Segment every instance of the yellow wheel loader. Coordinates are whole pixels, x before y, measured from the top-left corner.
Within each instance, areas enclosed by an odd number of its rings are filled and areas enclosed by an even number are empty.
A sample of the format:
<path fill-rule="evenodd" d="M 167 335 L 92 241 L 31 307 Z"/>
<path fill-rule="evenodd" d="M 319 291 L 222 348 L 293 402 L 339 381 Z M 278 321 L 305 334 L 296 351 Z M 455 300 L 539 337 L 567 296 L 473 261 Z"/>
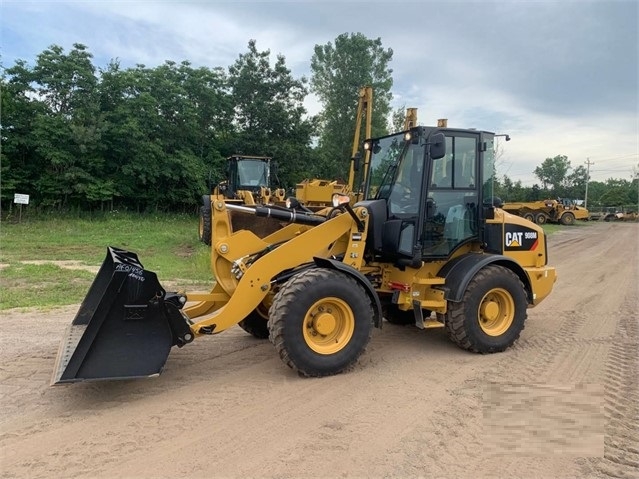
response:
<path fill-rule="evenodd" d="M 555 269 L 547 265 L 547 246 L 543 228 L 495 207 L 492 191 L 494 166 L 494 134 L 486 131 L 417 126 L 408 131 L 366 141 L 366 177 L 362 200 L 352 205 L 349 196 L 335 195 L 332 207 L 320 213 L 258 205 L 254 208 L 213 200 L 211 264 L 216 280 L 209 292 L 166 292 L 153 272 L 146 270 L 135 254 L 109 246 L 104 263 L 61 344 L 52 381 L 57 384 L 89 380 L 132 378 L 159 375 L 173 346 L 188 347 L 188 343 L 221 333 L 236 325 L 259 338 L 269 338 L 283 362 L 303 376 L 319 377 L 339 373 L 352 367 L 364 351 L 375 327 L 381 328 L 384 317 L 389 323 L 409 324 L 419 328 L 445 328 L 452 341 L 465 350 L 480 353 L 502 352 L 517 340 L 525 324 L 527 309 L 540 303 L 551 291 L 556 279 Z M 229 212 L 276 219 L 287 225 L 263 238 L 248 230 L 232 231 Z"/>
<path fill-rule="evenodd" d="M 285 204 L 285 192 L 283 188 L 271 187 L 271 182 L 272 171 L 275 165 L 271 157 L 239 155 L 233 155 L 227 158 L 227 166 L 226 179 L 215 186 L 212 190 L 211 195 L 203 195 L 200 210 L 198 232 L 199 240 L 208 245 L 211 245 L 211 235 L 212 223 L 211 198 L 221 198 L 230 203 L 251 206 L 259 204 Z M 274 223 L 261 220 L 248 221 L 244 214 L 233 218 L 234 229 L 250 229 L 258 234 L 267 234 L 278 228 Z"/>

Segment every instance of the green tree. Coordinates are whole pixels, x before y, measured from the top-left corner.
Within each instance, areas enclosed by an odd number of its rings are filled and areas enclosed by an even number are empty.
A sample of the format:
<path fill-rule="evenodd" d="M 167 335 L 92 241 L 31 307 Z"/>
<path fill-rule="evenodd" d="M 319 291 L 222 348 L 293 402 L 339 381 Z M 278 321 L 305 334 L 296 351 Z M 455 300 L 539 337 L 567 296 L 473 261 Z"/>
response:
<path fill-rule="evenodd" d="M 13 99 L 13 106 L 20 106 L 20 111 L 13 111 L 17 122 L 8 140 L 11 145 L 8 150 L 9 169 L 19 166 L 21 158 L 29 163 L 27 170 L 36 170 L 36 177 L 30 179 L 29 191 L 34 195 L 34 204 L 78 207 L 84 199 L 84 194 L 89 187 L 99 181 L 101 169 L 101 146 L 100 135 L 102 125 L 97 100 L 97 81 L 91 55 L 85 45 L 75 44 L 67 55 L 61 46 L 52 45 L 37 56 L 36 65 L 32 68 L 20 61 L 6 72 L 11 77 L 9 93 Z M 7 171 L 9 177 L 14 176 L 14 172 Z M 28 122 L 23 122 L 25 116 L 30 117 Z M 15 150 L 19 142 L 22 146 Z"/>
<path fill-rule="evenodd" d="M 192 68 L 189 62 L 176 63 L 168 61 L 154 69 L 139 65 L 131 69 L 121 70 L 117 62 L 112 62 L 102 74 L 101 103 L 108 126 L 105 133 L 107 176 L 114 188 L 111 195 L 128 199 L 137 210 L 180 209 L 197 204 L 201 195 L 206 192 L 206 182 L 209 170 L 219 168 L 223 161 L 221 153 L 231 128 L 232 106 L 226 85 L 226 78 L 223 69 Z"/>
<path fill-rule="evenodd" d="M 570 162 L 566 156 L 558 155 L 553 158 L 548 158 L 539 166 L 535 168 L 534 173 L 542 183 L 542 188 L 549 191 L 552 196 L 562 196 L 568 173 L 571 168 Z"/>
<path fill-rule="evenodd" d="M 526 199 L 528 201 L 535 201 L 542 200 L 541 188 L 540 188 L 538 184 L 533 184 L 533 186 L 525 193 L 527 194 Z"/>
<path fill-rule="evenodd" d="M 323 110 L 319 117 L 320 122 L 319 145 L 321 159 L 318 165 L 318 171 L 337 177 L 345 177 L 348 170 L 354 133 L 358 94 L 361 87 L 369 85 L 373 88 L 372 136 L 380 136 L 386 134 L 390 109 L 392 78 L 392 70 L 388 65 L 392 59 L 393 51 L 383 47 L 380 37 L 373 40 L 360 33 L 345 33 L 338 36 L 333 43 L 329 42 L 324 45 L 315 45 L 314 52 L 311 61 L 311 89 L 318 97 L 323 106 Z"/>
<path fill-rule="evenodd" d="M 603 206 L 613 206 L 617 207 L 632 206 L 637 204 L 637 192 L 636 187 L 632 182 L 625 179 L 615 179 L 611 178 L 605 181 L 605 190 L 602 195 L 598 198 L 598 202 Z"/>
<path fill-rule="evenodd" d="M 604 182 L 596 181 L 590 181 L 588 187 L 588 205 L 589 209 L 592 207 L 602 206 L 606 206 L 601 203 L 601 197 L 605 194 L 606 190 L 606 185 Z"/>
<path fill-rule="evenodd" d="M 36 157 L 37 144 L 33 135 L 33 122 L 46 108 L 44 104 L 38 100 L 33 83 L 32 69 L 22 60 L 18 60 L 14 66 L 2 72 L 0 80 L 1 127 L 0 170 L 2 185 L 0 192 L 3 202 L 11 207 L 14 194 L 18 193 L 31 194 L 33 201 L 37 199 L 33 186 L 42 171 L 43 165 L 41 159 Z"/>
<path fill-rule="evenodd" d="M 504 175 L 502 180 L 497 182 L 497 185 L 495 189 L 496 195 L 505 201 L 510 202 L 527 201 L 527 189 L 522 186 L 521 180 L 514 181 L 506 175 Z"/>
<path fill-rule="evenodd" d="M 566 187 L 563 196 L 573 199 L 584 199 L 585 197 L 586 184 L 588 176 L 587 170 L 583 165 L 579 165 L 570 173 L 566 176 Z"/>
<path fill-rule="evenodd" d="M 305 118 L 306 112 L 303 102 L 308 92 L 305 78 L 295 79 L 286 65 L 284 56 L 279 54 L 271 67 L 270 50 L 258 51 L 255 39 L 248 42 L 248 52 L 241 54 L 234 64 L 229 67 L 229 85 L 235 112 L 234 123 L 237 127 L 235 139 L 230 145 L 233 150 L 226 153 L 239 153 L 256 155 L 271 156 L 277 161 L 280 179 L 285 185 L 292 186 L 313 163 L 313 153 L 310 147 L 312 133 L 314 128 L 313 121 Z"/>
<path fill-rule="evenodd" d="M 403 105 L 391 111 L 391 119 L 390 124 L 392 132 L 398 132 L 403 130 L 406 119 L 406 109 L 405 105 Z"/>

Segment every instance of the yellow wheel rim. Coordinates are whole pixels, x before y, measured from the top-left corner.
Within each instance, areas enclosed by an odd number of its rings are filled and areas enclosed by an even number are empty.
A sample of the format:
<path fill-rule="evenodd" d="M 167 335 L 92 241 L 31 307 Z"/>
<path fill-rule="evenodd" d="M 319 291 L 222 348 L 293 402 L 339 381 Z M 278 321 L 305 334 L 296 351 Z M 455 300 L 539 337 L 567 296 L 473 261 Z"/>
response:
<path fill-rule="evenodd" d="M 355 319 L 352 310 L 346 302 L 338 298 L 328 297 L 320 300 L 313 304 L 305 316 L 303 326 L 303 336 L 306 343 L 315 353 L 328 355 L 336 353 L 344 348 L 352 338 L 355 327 Z"/>
<path fill-rule="evenodd" d="M 199 234 L 200 238 L 204 238 L 204 226 L 202 217 L 200 217 L 199 220 L 199 224 L 198 226 L 199 230 Z"/>
<path fill-rule="evenodd" d="M 478 312 L 479 324 L 483 332 L 490 336 L 499 336 L 505 333 L 511 326 L 514 320 L 515 312 L 515 306 L 513 298 L 508 291 L 500 288 L 496 288 L 489 291 L 482 299 L 480 303 Z"/>

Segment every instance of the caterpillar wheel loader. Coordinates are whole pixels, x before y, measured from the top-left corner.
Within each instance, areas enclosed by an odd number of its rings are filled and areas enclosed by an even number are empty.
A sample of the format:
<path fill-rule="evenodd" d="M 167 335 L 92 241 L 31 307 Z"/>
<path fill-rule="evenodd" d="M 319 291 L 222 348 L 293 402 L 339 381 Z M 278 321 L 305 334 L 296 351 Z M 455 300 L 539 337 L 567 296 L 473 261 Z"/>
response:
<path fill-rule="evenodd" d="M 366 141 L 366 177 L 362 200 L 352 205 L 348 195 L 334 195 L 332 208 L 322 214 L 258 205 L 252 208 L 219 200 L 213 201 L 211 264 L 216 280 L 209 292 L 166 292 L 154 272 L 145 269 L 135 253 L 111 247 L 85 299 L 62 340 L 52 379 L 52 384 L 156 376 L 163 370 L 172 346 L 185 347 L 192 341 L 214 340 L 208 338 L 237 325 L 257 338 L 269 338 L 283 362 L 303 376 L 317 377 L 340 373 L 352 367 L 366 348 L 374 327 L 381 328 L 384 321 L 423 328 L 444 328 L 453 343 L 476 354 L 506 351 L 518 338 L 525 324 L 527 308 L 534 307 L 550 294 L 556 279 L 555 269 L 547 264 L 547 240 L 541 227 L 493 206 L 494 134 L 483 131 L 419 126 L 408 131 Z M 248 230 L 232 231 L 229 212 L 243 213 L 252 217 L 275 217 L 287 225 L 263 238 Z"/>
<path fill-rule="evenodd" d="M 271 175 L 274 165 L 271 157 L 239 155 L 233 155 L 227 158 L 227 170 L 226 179 L 215 186 L 212 190 L 211 195 L 203 195 L 200 210 L 198 232 L 199 241 L 211 246 L 211 233 L 212 223 L 211 198 L 222 198 L 229 203 L 251 206 L 259 204 L 278 204 L 283 205 L 285 201 L 285 189 L 272 187 Z M 262 235 L 272 232 L 279 227 L 276 223 L 263 220 L 250 220 L 244 215 L 234 215 L 233 220 L 235 229 L 250 229 Z"/>

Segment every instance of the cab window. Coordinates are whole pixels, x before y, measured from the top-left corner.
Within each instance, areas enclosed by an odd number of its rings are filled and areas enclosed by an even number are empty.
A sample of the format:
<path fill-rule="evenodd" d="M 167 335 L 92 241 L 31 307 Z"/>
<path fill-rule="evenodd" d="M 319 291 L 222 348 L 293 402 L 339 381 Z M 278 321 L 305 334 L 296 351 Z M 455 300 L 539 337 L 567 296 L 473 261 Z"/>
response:
<path fill-rule="evenodd" d="M 443 159 L 433 161 L 430 184 L 431 188 L 464 188 L 475 189 L 477 166 L 477 140 L 473 137 L 446 137 L 446 149 L 447 153 Z"/>

